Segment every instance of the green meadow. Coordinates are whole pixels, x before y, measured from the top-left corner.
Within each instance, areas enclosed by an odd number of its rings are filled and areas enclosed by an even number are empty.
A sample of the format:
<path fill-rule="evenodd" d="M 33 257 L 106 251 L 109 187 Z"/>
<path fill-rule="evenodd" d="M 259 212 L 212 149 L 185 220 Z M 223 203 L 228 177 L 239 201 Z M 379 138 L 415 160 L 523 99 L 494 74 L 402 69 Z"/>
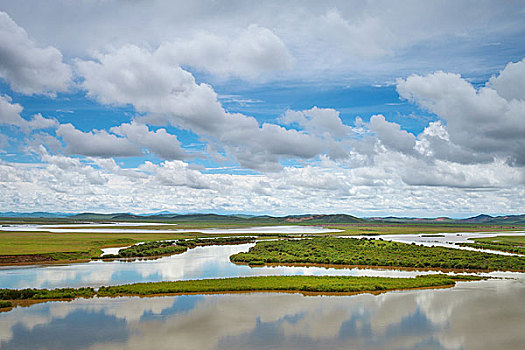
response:
<path fill-rule="evenodd" d="M 260 291 L 271 292 L 335 293 L 379 292 L 393 290 L 454 286 L 457 281 L 472 281 L 485 279 L 477 276 L 453 276 L 441 274 L 420 276 L 413 278 L 372 277 L 336 276 L 270 276 L 244 277 L 163 282 L 139 283 L 117 286 L 101 287 L 97 290 L 91 287 L 75 288 L 41 289 L 0 289 L 0 299 L 2 307 L 8 307 L 8 302 L 26 300 L 54 300 L 99 297 L 132 296 L 132 295 L 149 296 L 168 294 L 205 293 L 250 292 Z"/>
<path fill-rule="evenodd" d="M 300 264 L 326 264 L 399 267 L 416 268 L 470 269 L 489 270 L 504 270 L 525 271 L 525 257 L 499 255 L 488 253 L 441 247 L 429 247 L 417 245 L 369 239 L 339 238 L 324 237 L 298 240 L 260 241 L 246 253 L 239 253 L 231 256 L 230 260 L 235 263 L 244 263 L 252 265 L 260 265 L 269 263 Z"/>
<path fill-rule="evenodd" d="M 495 237 L 480 238 L 474 239 L 472 243 L 461 243 L 458 245 L 465 246 L 480 249 L 484 249 L 501 251 L 511 253 L 521 254 L 525 255 L 525 236 L 499 236 Z"/>

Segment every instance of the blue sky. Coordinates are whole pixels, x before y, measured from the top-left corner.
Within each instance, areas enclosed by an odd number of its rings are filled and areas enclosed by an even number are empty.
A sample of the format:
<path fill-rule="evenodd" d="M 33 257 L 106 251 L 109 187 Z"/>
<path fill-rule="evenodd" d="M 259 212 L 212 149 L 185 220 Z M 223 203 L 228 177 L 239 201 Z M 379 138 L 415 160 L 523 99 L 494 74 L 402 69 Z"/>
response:
<path fill-rule="evenodd" d="M 0 203 L 6 211 L 123 212 L 147 213 L 156 211 L 272 214 L 345 213 L 363 216 L 385 215 L 462 217 L 481 213 L 523 213 L 525 193 L 525 3 L 521 1 L 502 2 L 442 1 L 401 1 L 394 7 L 388 2 L 337 1 L 327 2 L 220 2 L 96 2 L 35 1 L 30 7 L 13 0 L 0 4 Z"/>

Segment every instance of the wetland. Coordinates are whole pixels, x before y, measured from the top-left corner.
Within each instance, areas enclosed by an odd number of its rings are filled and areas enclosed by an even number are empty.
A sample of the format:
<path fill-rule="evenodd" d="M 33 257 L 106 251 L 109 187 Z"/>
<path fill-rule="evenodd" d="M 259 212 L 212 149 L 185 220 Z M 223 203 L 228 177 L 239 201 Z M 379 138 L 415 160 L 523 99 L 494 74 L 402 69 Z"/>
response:
<path fill-rule="evenodd" d="M 396 343 L 401 348 L 461 349 L 466 348 L 513 348 L 521 338 L 515 327 L 496 327 L 504 336 L 494 335 L 488 343 L 481 344 L 475 336 L 475 328 L 494 333 L 487 322 L 471 323 L 472 308 L 487 303 L 485 307 L 476 311 L 477 317 L 491 317 L 507 324 L 509 317 L 517 322 L 525 317 L 525 309 L 510 306 L 524 291 L 525 274 L 521 272 L 524 256 L 494 254 L 489 250 L 463 246 L 455 243 L 502 240 L 519 242 L 523 232 L 427 232 L 392 235 L 390 230 L 370 236 L 336 237 L 349 231 L 343 227 L 295 226 L 235 227 L 186 226 L 106 224 L 94 223 L 87 227 L 82 224 L 62 224 L 58 227 L 38 227 L 36 231 L 18 230 L 2 227 L 0 238 L 7 242 L 26 239 L 29 246 L 17 248 L 33 254 L 37 237 L 56 237 L 78 245 L 68 253 L 88 252 L 98 259 L 77 260 L 73 263 L 62 260 L 34 265 L 7 265 L 0 267 L 0 348 L 23 349 L 38 341 L 42 349 L 136 349 L 150 347 L 192 349 L 334 348 L 384 348 Z M 53 254 L 67 254 L 54 250 L 44 238 L 42 248 Z M 56 329 L 67 329 L 68 334 L 61 337 L 54 335 Z M 176 345 L 165 340 L 168 333 L 173 335 Z M 161 344 L 155 340 L 160 334 L 165 334 Z M 124 231 L 107 233 L 108 227 Z M 105 260 L 103 253 L 115 255 Z M 175 249 L 167 252 L 157 251 L 164 248 Z M 67 230 L 63 232 L 50 232 L 45 230 Z M 465 269 L 450 271 L 449 267 Z"/>

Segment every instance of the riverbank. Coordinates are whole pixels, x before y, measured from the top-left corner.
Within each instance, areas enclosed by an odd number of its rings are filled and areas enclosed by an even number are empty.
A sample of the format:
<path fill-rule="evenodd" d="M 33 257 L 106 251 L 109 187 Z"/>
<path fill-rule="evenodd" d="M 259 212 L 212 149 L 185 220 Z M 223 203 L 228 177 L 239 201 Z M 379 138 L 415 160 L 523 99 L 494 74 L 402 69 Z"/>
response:
<path fill-rule="evenodd" d="M 525 255 L 525 236 L 520 237 L 512 236 L 502 236 L 473 239 L 473 242 L 465 243 L 456 243 L 461 246 L 475 248 L 475 249 L 492 250 L 500 251 L 510 253 Z"/>

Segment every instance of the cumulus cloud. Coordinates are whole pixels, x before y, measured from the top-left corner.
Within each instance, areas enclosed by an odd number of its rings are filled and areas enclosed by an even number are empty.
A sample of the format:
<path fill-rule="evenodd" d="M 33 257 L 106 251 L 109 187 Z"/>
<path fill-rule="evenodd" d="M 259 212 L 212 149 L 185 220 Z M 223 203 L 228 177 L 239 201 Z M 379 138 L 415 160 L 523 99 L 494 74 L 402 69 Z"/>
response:
<path fill-rule="evenodd" d="M 59 123 L 54 119 L 44 118 L 40 113 L 33 115 L 31 120 L 24 119 L 21 115 L 23 108 L 19 103 L 12 103 L 12 99 L 6 95 L 0 95 L 0 124 L 17 126 L 26 133 L 32 130 L 52 128 L 56 127 Z"/>
<path fill-rule="evenodd" d="M 143 150 L 148 151 L 163 159 L 171 160 L 188 158 L 188 154 L 181 148 L 181 145 L 176 135 L 170 134 L 164 129 L 161 128 L 155 131 L 150 130 L 148 126 L 134 121 L 110 128 L 109 132 L 105 130 L 93 130 L 88 132 L 84 132 L 77 129 L 71 124 L 62 124 L 57 128 L 56 135 L 62 139 L 66 145 L 65 150 L 68 154 L 82 155 L 86 156 L 107 158 L 112 157 L 127 157 L 143 155 Z"/>
<path fill-rule="evenodd" d="M 450 137 L 446 128 L 440 120 L 438 121 L 429 123 L 422 133 L 418 134 L 416 148 L 419 153 L 430 159 L 435 159 L 448 161 L 463 164 L 491 163 L 495 158 L 489 154 L 483 153 L 476 153 L 463 148 L 451 142 Z"/>
<path fill-rule="evenodd" d="M 218 100 L 218 96 L 208 84 L 196 83 L 192 74 L 178 66 L 164 60 L 158 50 L 153 52 L 133 46 L 127 46 L 113 52 L 97 55 L 97 61 L 77 60 L 77 69 L 84 78 L 82 85 L 90 96 L 105 104 L 125 105 L 132 104 L 138 112 L 149 114 L 145 117 L 136 119 L 142 123 L 159 124 L 168 124 L 190 130 L 200 136 L 214 141 L 237 159 L 242 166 L 263 171 L 272 171 L 280 169 L 279 157 L 284 156 L 310 159 L 328 150 L 332 153 L 337 153 L 337 148 L 333 143 L 326 145 L 320 139 L 296 130 L 290 130 L 274 124 L 266 123 L 261 126 L 255 118 L 238 113 L 227 113 Z M 312 125 L 319 127 L 334 127 L 333 124 L 323 122 L 321 117 L 315 117 Z M 322 111 L 313 110 L 313 115 Z"/>
<path fill-rule="evenodd" d="M 0 77 L 6 80 L 14 91 L 29 95 L 36 94 L 44 94 L 53 95 L 57 92 L 66 91 L 71 79 L 71 70 L 69 66 L 62 61 L 62 55 L 56 48 L 52 47 L 41 48 L 33 41 L 29 37 L 25 30 L 17 25 L 6 12 L 0 12 Z"/>
<path fill-rule="evenodd" d="M 293 59 L 282 40 L 270 30 L 256 25 L 251 25 L 245 29 L 239 30 L 235 35 L 223 36 L 207 32 L 197 33 L 192 40 L 179 40 L 161 45 L 158 50 L 158 58 L 180 65 L 187 65 L 221 76 L 232 76 L 250 79 L 255 78 L 265 73 L 289 69 L 293 66 Z"/>
<path fill-rule="evenodd" d="M 457 56 L 450 39 L 470 49 L 488 46 L 491 33 L 507 33 L 496 38 L 501 42 L 522 30 L 521 5 L 480 4 L 475 12 L 464 10 L 471 5 L 403 2 L 393 8 L 381 2 L 354 2 L 314 3 L 304 6 L 265 2 L 250 5 L 170 2 L 161 10 L 135 2 L 74 3 L 52 2 L 34 5 L 34 11 L 16 11 L 17 3 L 7 0 L 2 4 L 13 9 L 12 16 L 29 31 L 31 37 L 6 14 L 0 12 L 0 76 L 18 93 L 51 95 L 66 90 L 72 76 L 57 47 L 69 57 L 83 57 L 74 61 L 79 85 L 87 95 L 102 104 L 132 107 L 140 116 L 112 127 L 102 123 L 89 131 L 37 114 L 23 117 L 22 107 L 7 96 L 0 96 L 0 123 L 32 134 L 23 141 L 24 149 L 42 157 L 41 164 L 17 164 L 0 161 L 0 203 L 6 208 L 56 209 L 57 205 L 67 210 L 108 210 L 239 211 L 283 213 L 300 212 L 363 212 L 406 213 L 511 212 L 524 207 L 525 104 L 525 60 L 509 64 L 479 89 L 457 74 L 433 72 L 438 58 L 441 70 L 451 66 L 472 78 L 502 61 L 483 57 L 483 64 Z M 213 87 L 200 80 L 231 79 L 228 83 L 239 83 L 238 78 L 260 82 L 282 77 L 288 83 L 319 81 L 351 83 L 352 79 L 372 78 L 384 82 L 384 77 L 405 76 L 407 71 L 420 73 L 396 82 L 399 95 L 436 115 L 437 120 L 428 124 L 418 136 L 403 124 L 393 123 L 382 115 L 372 115 L 369 123 L 357 118 L 354 126 L 345 125 L 339 111 L 327 107 L 287 111 L 274 123 L 224 109 Z M 191 157 L 168 126 L 191 131 L 215 162 L 238 162 L 244 173 L 246 168 L 261 171 L 255 175 L 212 174 L 220 169 L 205 169 L 183 161 Z M 146 162 L 136 168 L 123 168 L 112 157 L 146 156 L 150 153 L 164 160 L 157 164 Z M 0 147 L 17 140 L 0 134 Z M 50 17 L 59 24 L 49 27 Z M 502 50 L 518 50 L 505 45 Z"/>
<path fill-rule="evenodd" d="M 497 91 L 499 95 L 508 100 L 516 99 L 519 100 L 525 100 L 525 59 L 515 63 L 511 62 L 507 64 L 504 70 L 497 76 L 492 76 L 487 85 Z"/>
<path fill-rule="evenodd" d="M 160 59 L 153 53 L 135 46 L 126 46 L 114 52 L 106 54 L 98 54 L 95 60 L 76 60 L 77 68 L 84 81 L 81 86 L 87 91 L 89 96 L 104 104 L 124 105 L 131 104 L 140 112 L 163 116 L 171 115 L 170 121 L 179 127 L 193 130 L 198 133 L 210 132 L 225 127 L 225 113 L 217 99 L 216 93 L 209 85 L 202 83 L 196 83 L 193 75 L 177 65 L 173 65 Z"/>
<path fill-rule="evenodd" d="M 155 131 L 150 131 L 147 125 L 139 124 L 134 121 L 130 123 L 124 123 L 119 126 L 110 128 L 110 131 L 114 133 L 125 137 L 132 142 L 147 149 L 161 158 L 169 160 L 178 159 L 183 159 L 187 157 L 187 155 L 185 151 L 181 149 L 180 143 L 176 136 L 168 133 L 165 129 L 159 129 Z"/>
<path fill-rule="evenodd" d="M 433 113 L 446 122 L 446 129 L 450 137 L 450 142 L 469 152 L 484 155 L 485 160 L 491 157 L 502 157 L 515 166 L 525 166 L 525 100 L 516 98 L 516 94 L 512 95 L 512 99 L 507 99 L 499 94 L 497 90 L 487 86 L 477 89 L 459 75 L 442 72 L 438 72 L 424 76 L 413 75 L 397 81 L 397 90 L 401 97 L 406 99 Z M 516 70 L 516 65 L 509 65 L 500 73 L 501 81 L 496 78 L 491 79 L 492 85 L 496 84 L 499 91 L 507 91 L 514 88 L 515 80 L 509 78 L 516 76 L 521 77 L 521 70 Z"/>
<path fill-rule="evenodd" d="M 153 174 L 155 180 L 161 184 L 167 186 L 184 186 L 195 189 L 208 189 L 212 187 L 212 181 L 197 170 L 190 169 L 187 163 L 180 161 L 166 161 L 159 165 L 155 165 L 150 162 L 146 162 L 138 169 Z"/>
<path fill-rule="evenodd" d="M 41 158 L 43 162 L 47 162 L 47 169 L 53 177 L 52 183 L 51 185 L 56 189 L 55 185 L 65 185 L 74 186 L 85 181 L 91 185 L 104 185 L 108 180 L 103 176 L 102 172 L 93 168 L 93 167 L 83 163 L 78 159 L 68 157 L 60 155 L 51 155 L 44 151 Z"/>
<path fill-rule="evenodd" d="M 71 124 L 62 124 L 57 129 L 56 133 L 66 144 L 66 153 L 73 154 L 100 157 L 121 157 L 138 156 L 142 155 L 141 150 L 127 139 L 111 134 L 104 130 L 96 130 L 88 132 L 83 132 L 77 129 Z"/>
<path fill-rule="evenodd" d="M 408 154 L 413 152 L 416 138 L 413 134 L 401 129 L 399 124 L 386 121 L 384 115 L 373 115 L 370 120 L 370 129 L 375 133 L 382 144 L 389 148 Z"/>
<path fill-rule="evenodd" d="M 147 161 L 136 168 L 123 168 L 111 159 L 86 159 L 48 154 L 43 150 L 41 163 L 22 166 L 15 163 L 0 162 L 0 204 L 8 211 L 22 206 L 28 209 L 78 211 L 93 210 L 147 212 L 158 210 L 168 210 L 176 212 L 221 211 L 283 214 L 298 213 L 322 213 L 345 212 L 368 215 L 372 213 L 416 215 L 472 213 L 482 211 L 496 211 L 514 213 L 525 205 L 522 173 L 500 161 L 492 167 L 480 165 L 459 165 L 447 162 L 431 164 L 397 152 L 389 151 L 379 154 L 374 165 L 357 168 L 346 168 L 338 164 L 307 166 L 302 168 L 285 167 L 281 173 L 260 175 L 212 173 L 193 169 L 188 163 L 177 160 L 154 164 Z"/>
<path fill-rule="evenodd" d="M 314 133 L 321 133 L 328 132 L 330 136 L 341 137 L 348 136 L 352 131 L 351 127 L 344 125 L 340 117 L 340 112 L 331 108 L 322 108 L 314 107 L 308 110 L 299 111 L 287 110 L 284 115 L 280 119 L 281 122 L 288 125 L 296 124 L 308 131 Z"/>

